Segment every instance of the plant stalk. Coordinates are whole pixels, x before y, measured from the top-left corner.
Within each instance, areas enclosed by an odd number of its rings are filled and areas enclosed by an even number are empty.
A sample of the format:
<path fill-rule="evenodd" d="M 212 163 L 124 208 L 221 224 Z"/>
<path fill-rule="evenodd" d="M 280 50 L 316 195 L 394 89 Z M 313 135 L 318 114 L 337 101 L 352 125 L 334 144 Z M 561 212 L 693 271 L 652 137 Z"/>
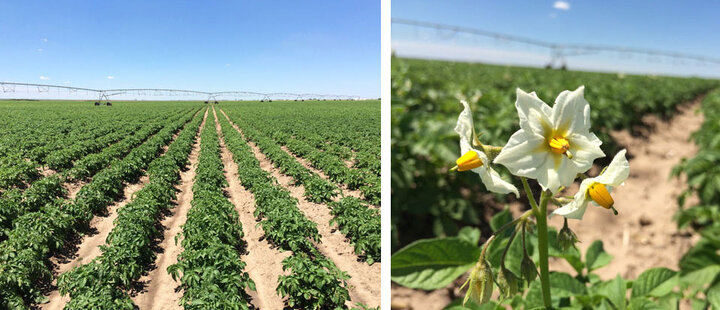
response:
<path fill-rule="evenodd" d="M 551 309 L 551 298 L 549 278 L 548 255 L 548 238 L 547 215 L 547 205 L 549 200 L 552 195 L 546 191 L 541 193 L 539 211 L 536 215 L 538 234 L 538 242 L 540 273 L 540 277 L 542 289 L 542 293 L 544 305 L 547 309 Z"/>
<path fill-rule="evenodd" d="M 537 216 L 539 212 L 537 203 L 535 199 L 532 191 L 525 177 L 520 177 L 521 180 L 524 188 L 524 190 L 529 201 L 532 209 L 535 213 L 537 218 Z"/>

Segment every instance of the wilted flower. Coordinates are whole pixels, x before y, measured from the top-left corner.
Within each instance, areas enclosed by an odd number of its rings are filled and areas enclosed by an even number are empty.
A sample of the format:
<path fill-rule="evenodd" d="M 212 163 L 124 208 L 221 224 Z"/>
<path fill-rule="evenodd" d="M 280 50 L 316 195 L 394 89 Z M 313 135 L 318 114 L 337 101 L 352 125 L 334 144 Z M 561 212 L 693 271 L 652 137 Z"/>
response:
<path fill-rule="evenodd" d="M 486 303 L 490 299 L 493 289 L 493 277 L 492 270 L 487 260 L 483 259 L 477 263 L 470 276 L 463 286 L 470 284 L 469 285 L 468 290 L 464 299 L 463 306 L 470 298 L 476 303 L 481 304 Z"/>
<path fill-rule="evenodd" d="M 565 251 L 572 246 L 573 248 L 578 241 L 576 234 L 569 228 L 567 223 L 567 219 L 564 219 L 564 224 L 562 228 L 558 234 L 558 243 L 564 252 Z"/>
<path fill-rule="evenodd" d="M 505 298 L 509 298 L 515 295 L 518 291 L 518 278 L 510 271 L 503 266 L 502 265 L 499 272 L 497 277 L 497 281 L 498 287 Z"/>
<path fill-rule="evenodd" d="M 572 183 L 578 173 L 583 173 L 589 169 L 595 159 L 605 155 L 600 148 L 601 142 L 596 135 L 590 132 L 590 106 L 584 98 L 584 87 L 580 86 L 576 91 L 564 91 L 557 97 L 555 105 L 551 108 L 537 97 L 534 92 L 529 94 L 517 88 L 517 96 L 516 107 L 518 112 L 521 129 L 514 133 L 494 161 L 507 167 L 512 174 L 536 179 L 544 190 L 550 189 L 554 194 L 562 186 L 567 186 Z"/>
<path fill-rule="evenodd" d="M 460 113 L 455 130 L 460 135 L 460 147 L 462 156 L 457 159 L 455 168 L 459 171 L 465 171 L 469 170 L 479 174 L 481 180 L 487 189 L 490 191 L 503 194 L 514 193 L 518 198 L 519 194 L 517 188 L 510 183 L 502 179 L 498 173 L 491 167 L 487 154 L 482 151 L 473 148 L 471 143 L 474 139 L 474 130 L 472 117 L 470 108 L 467 102 L 461 101 L 465 109 Z"/>
<path fill-rule="evenodd" d="M 614 208 L 614 201 L 610 193 L 611 188 L 622 184 L 626 180 L 629 175 L 629 164 L 625 156 L 627 151 L 624 149 L 617 153 L 608 167 L 599 176 L 583 180 L 578 191 L 575 195 L 573 201 L 554 211 L 553 214 L 557 214 L 572 219 L 581 219 L 585 212 L 588 202 L 592 201 L 601 206 L 607 209 Z"/>
<path fill-rule="evenodd" d="M 521 262 L 521 273 L 523 277 L 526 281 L 529 286 L 532 281 L 534 281 L 538 274 L 535 263 L 532 260 L 529 256 L 528 256 L 526 252 Z"/>

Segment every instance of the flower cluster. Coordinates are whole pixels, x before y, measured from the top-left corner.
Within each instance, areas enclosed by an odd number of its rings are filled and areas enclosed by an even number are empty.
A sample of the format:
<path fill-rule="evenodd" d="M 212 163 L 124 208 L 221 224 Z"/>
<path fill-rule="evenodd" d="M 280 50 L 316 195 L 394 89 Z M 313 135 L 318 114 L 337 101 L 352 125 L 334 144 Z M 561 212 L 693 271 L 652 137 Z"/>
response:
<path fill-rule="evenodd" d="M 504 194 L 513 193 L 518 197 L 518 189 L 499 175 L 493 168 L 493 164 L 503 165 L 513 175 L 537 180 L 543 190 L 556 194 L 562 189 L 572 184 L 578 176 L 583 174 L 591 168 L 594 160 L 606 156 L 600 148 L 602 143 L 598 137 L 590 131 L 590 106 L 584 97 L 584 86 L 572 91 L 562 91 L 551 108 L 533 92 L 527 93 L 517 88 L 517 99 L 515 104 L 518 112 L 520 129 L 514 133 L 497 154 L 498 148 L 484 145 L 479 141 L 475 133 L 469 105 L 463 101 L 464 110 L 460 113 L 455 130 L 460 136 L 461 155 L 456 162 L 457 166 L 452 169 L 460 171 L 472 171 L 479 174 L 482 182 L 489 191 Z M 629 164 L 625 157 L 626 151 L 622 150 L 614 158 L 609 166 L 597 177 L 584 179 L 573 199 L 552 213 L 571 219 L 581 219 L 590 201 L 608 209 L 614 209 L 614 202 L 610 192 L 612 188 L 621 185 L 629 175 Z"/>

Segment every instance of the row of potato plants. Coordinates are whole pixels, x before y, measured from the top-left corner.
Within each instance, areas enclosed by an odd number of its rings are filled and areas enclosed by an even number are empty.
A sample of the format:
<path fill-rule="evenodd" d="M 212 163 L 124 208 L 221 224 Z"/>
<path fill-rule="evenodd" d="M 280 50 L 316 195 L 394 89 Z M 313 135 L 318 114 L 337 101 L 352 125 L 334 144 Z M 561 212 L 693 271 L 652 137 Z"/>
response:
<path fill-rule="evenodd" d="M 345 197 L 338 201 L 329 203 L 333 217 L 329 224 L 337 224 L 341 232 L 345 234 L 352 242 L 357 255 L 363 255 L 369 264 L 381 261 L 381 220 L 380 211 L 375 208 L 370 208 L 359 199 L 354 197 Z"/>
<path fill-rule="evenodd" d="M 352 101 L 332 101 L 322 102 L 312 101 L 299 103 L 287 102 L 275 102 L 261 105 L 245 103 L 233 104 L 232 109 L 239 114 L 247 117 L 249 124 L 268 135 L 274 139 L 281 135 L 301 140 L 317 148 L 342 160 L 351 161 L 354 168 L 380 176 L 380 106 L 377 100 Z"/>
<path fill-rule="evenodd" d="M 276 142 L 250 127 L 240 127 L 248 141 L 253 141 L 266 156 L 286 175 L 292 177 L 296 184 L 302 184 L 305 188 L 305 196 L 306 200 L 317 203 L 325 203 L 330 202 L 331 213 L 334 217 L 329 224 L 337 223 L 343 233 L 350 239 L 354 246 L 356 254 L 364 256 L 369 265 L 380 260 L 380 215 L 378 209 L 370 209 L 358 199 L 353 197 L 345 197 L 338 203 L 331 202 L 336 193 L 338 188 L 315 173 L 306 168 L 293 157 L 286 152 Z"/>
<path fill-rule="evenodd" d="M 342 191 L 334 184 L 324 179 L 298 162 L 295 158 L 286 152 L 275 142 L 253 128 L 246 126 L 239 126 L 247 140 L 254 142 L 263 154 L 265 154 L 282 173 L 291 177 L 294 181 L 296 185 L 302 184 L 305 189 L 304 195 L 306 200 L 317 203 L 331 202 Z M 243 122 L 235 118 L 232 122 L 236 124 Z"/>
<path fill-rule="evenodd" d="M 40 210 L 24 214 L 16 219 L 13 225 L 14 229 L 8 233 L 7 240 L 0 244 L 0 288 L 0 308 L 24 309 L 29 304 L 43 301 L 40 287 L 44 283 L 48 283 L 52 277 L 52 270 L 48 260 L 50 255 L 87 228 L 95 213 L 103 211 L 111 202 L 122 197 L 124 184 L 137 181 L 152 160 L 157 157 L 179 129 L 192 118 L 196 111 L 190 111 L 178 119 L 168 120 L 165 128 L 141 145 L 133 149 L 126 157 L 97 173 L 90 183 L 82 187 L 73 201 L 56 200 L 43 206 Z"/>
<path fill-rule="evenodd" d="M 349 189 L 359 189 L 365 198 L 370 204 L 377 205 L 380 201 L 380 177 L 371 173 L 363 172 L 357 169 L 349 168 L 342 159 L 327 152 L 321 150 L 301 139 L 292 137 L 285 132 L 277 128 L 269 128 L 261 124 L 268 124 L 268 122 L 253 121 L 248 117 L 239 118 L 238 109 L 228 109 L 228 115 L 235 120 L 236 124 L 244 130 L 256 130 L 271 138 L 276 142 L 287 147 L 289 151 L 297 156 L 307 159 L 313 167 L 322 171 L 329 177 L 331 181 L 341 184 L 345 184 Z"/>
<path fill-rule="evenodd" d="M 242 185 L 254 194 L 256 209 L 254 215 L 262 219 L 260 224 L 268 241 L 283 250 L 292 251 L 292 255 L 281 262 L 286 273 L 278 278 L 277 293 L 286 298 L 287 306 L 302 309 L 330 309 L 343 308 L 346 301 L 350 300 L 347 284 L 348 275 L 339 269 L 315 248 L 314 242 L 320 242 L 321 237 L 314 222 L 307 219 L 297 206 L 298 201 L 267 172 L 261 169 L 259 161 L 238 131 L 234 129 L 226 118 L 220 117 L 220 121 L 224 141 L 238 167 L 238 175 Z"/>
<path fill-rule="evenodd" d="M 693 134 L 692 138 L 699 149 L 693 158 L 685 159 L 672 171 L 674 176 L 686 175 L 688 186 L 677 200 L 680 208 L 675 217 L 680 229 L 691 227 L 700 234 L 700 240 L 689 250 L 682 257 L 679 264 L 680 271 L 685 281 L 685 297 L 690 299 L 694 309 L 716 308 L 720 307 L 720 235 L 720 134 L 720 90 L 715 90 L 707 95 L 702 102 L 701 110 L 705 119 L 699 130 Z M 686 199 L 692 195 L 696 196 L 698 200 L 694 205 L 686 206 Z"/>
<path fill-rule="evenodd" d="M 113 137 L 118 137 L 118 133 L 132 126 L 140 126 L 151 116 L 158 116 L 159 112 L 145 115 L 134 113 L 125 114 L 101 113 L 85 108 L 77 109 L 71 103 L 48 105 L 39 102 L 36 106 L 19 104 L 10 106 L 0 118 L 5 126 L 0 129 L 0 191 L 12 187 L 21 187 L 41 176 L 40 169 L 47 165 L 53 169 L 68 165 L 72 158 L 77 158 L 97 147 L 103 147 L 101 141 L 111 141 Z"/>
<path fill-rule="evenodd" d="M 313 167 L 322 171 L 334 182 L 344 184 L 350 189 L 359 189 L 365 200 L 374 205 L 378 205 L 380 201 L 380 177 L 373 175 L 362 173 L 361 171 L 347 167 L 342 160 L 315 148 L 302 141 L 295 139 L 286 139 L 284 144 L 293 154 L 307 159 Z"/>
<path fill-rule="evenodd" d="M 132 135 L 104 149 L 100 152 L 91 154 L 75 162 L 72 168 L 63 174 L 70 180 L 74 181 L 85 180 L 101 169 L 103 169 L 112 162 L 125 155 L 135 147 L 145 141 L 149 136 L 158 132 L 169 117 L 171 119 L 188 112 L 186 111 L 181 111 L 169 116 L 163 116 L 150 120 L 153 125 L 144 127 Z"/>
<path fill-rule="evenodd" d="M 245 289 L 255 290 L 255 285 L 244 270 L 246 263 L 241 260 L 240 255 L 245 251 L 246 245 L 238 214 L 233 205 L 225 196 L 224 189 L 228 184 L 223 173 L 224 166 L 220 156 L 219 138 L 213 117 L 209 115 L 201 134 L 200 151 L 193 188 L 193 198 L 186 222 L 182 227 L 182 242 L 183 252 L 179 255 L 177 263 L 167 268 L 175 280 L 180 279 L 184 293 L 180 303 L 186 309 L 248 309 L 250 297 Z"/>
<path fill-rule="evenodd" d="M 163 120 L 158 119 L 134 134 L 100 152 L 89 155 L 81 159 L 76 165 L 76 170 L 71 170 L 64 173 L 52 175 L 35 181 L 24 191 L 13 189 L 6 191 L 0 196 L 0 240 L 4 240 L 9 230 L 12 230 L 14 220 L 26 213 L 36 211 L 44 205 L 64 196 L 66 192 L 61 185 L 69 178 L 68 175 L 75 175 L 75 171 L 84 171 L 84 175 L 90 176 L 114 161 L 130 152 L 133 148 L 139 145 L 162 128 L 165 121 L 163 117 Z"/>
<path fill-rule="evenodd" d="M 102 254 L 91 262 L 74 268 L 58 277 L 58 288 L 63 295 L 69 294 L 70 300 L 64 309 L 88 309 L 93 308 L 116 309 L 134 309 L 134 304 L 126 292 L 135 281 L 150 268 L 156 257 L 152 247 L 153 242 L 163 233 L 156 228 L 162 212 L 172 207 L 172 202 L 176 197 L 176 187 L 180 182 L 180 171 L 188 165 L 189 161 L 188 157 L 192 149 L 198 129 L 203 118 L 202 114 L 197 114 L 193 120 L 188 123 L 162 156 L 151 161 L 146 172 L 149 178 L 148 183 L 134 195 L 134 199 L 119 210 L 115 225 L 106 240 L 106 244 L 100 247 Z"/>

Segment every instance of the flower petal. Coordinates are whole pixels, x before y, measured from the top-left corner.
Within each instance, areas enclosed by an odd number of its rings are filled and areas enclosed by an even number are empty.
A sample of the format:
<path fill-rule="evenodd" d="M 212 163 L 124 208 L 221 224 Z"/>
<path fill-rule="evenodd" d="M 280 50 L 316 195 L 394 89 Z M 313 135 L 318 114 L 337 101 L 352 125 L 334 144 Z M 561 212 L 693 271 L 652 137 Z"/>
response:
<path fill-rule="evenodd" d="M 552 109 L 542 101 L 533 93 L 529 94 L 518 88 L 516 91 L 517 95 L 516 108 L 518 111 L 520 128 L 527 132 L 536 134 L 542 136 L 546 136 L 545 132 L 551 130 L 552 124 L 551 117 Z"/>
<path fill-rule="evenodd" d="M 557 97 L 556 102 L 552 109 L 552 121 L 553 127 L 562 135 L 568 135 L 575 132 L 588 132 L 590 128 L 590 108 L 589 104 L 584 98 L 584 86 L 581 86 L 574 91 L 564 91 Z"/>
<path fill-rule="evenodd" d="M 569 151 L 573 154 L 572 162 L 577 166 L 577 173 L 583 173 L 590 169 L 594 160 L 606 156 L 600 147 L 602 141 L 594 134 L 586 131 L 585 133 L 580 133 L 576 132 L 567 137 L 570 147 Z"/>
<path fill-rule="evenodd" d="M 587 207 L 588 202 L 589 202 L 586 196 L 587 189 L 592 182 L 588 181 L 590 179 L 587 179 L 582 182 L 578 191 L 575 195 L 573 201 L 567 204 L 562 207 L 555 210 L 551 215 L 560 215 L 570 219 L 582 219 Z"/>
<path fill-rule="evenodd" d="M 461 99 L 461 103 L 464 107 L 463 111 L 459 115 L 455 129 L 455 132 L 459 134 L 461 138 L 465 138 L 469 141 L 472 141 L 473 125 L 472 113 L 468 103 Z"/>
<path fill-rule="evenodd" d="M 482 181 L 488 191 L 504 194 L 510 193 L 514 193 L 516 197 L 519 197 L 519 193 L 516 187 L 510 183 L 502 179 L 500 175 L 493 169 L 489 167 L 485 168 L 484 166 L 476 169 L 484 170 L 479 173 L 479 174 Z"/>
<path fill-rule="evenodd" d="M 578 173 L 575 164 L 564 155 L 551 153 L 544 162 L 540 164 L 536 179 L 544 191 L 549 189 L 553 194 L 557 192 L 561 186 L 569 186 L 574 180 Z"/>
<path fill-rule="evenodd" d="M 618 186 L 622 183 L 628 178 L 629 174 L 629 163 L 626 158 L 626 151 L 627 150 L 623 149 L 615 155 L 612 161 L 604 172 L 600 175 L 594 178 L 595 182 L 612 186 Z"/>
<path fill-rule="evenodd" d="M 455 129 L 455 131 L 460 137 L 460 143 L 461 155 L 467 152 L 472 149 L 471 144 L 472 139 L 473 127 L 472 113 L 470 108 L 467 102 L 461 99 L 461 103 L 464 107 L 463 111 L 459 115 Z"/>
<path fill-rule="evenodd" d="M 544 162 L 550 153 L 547 149 L 545 139 L 534 134 L 528 134 L 522 128 L 512 135 L 507 143 L 502 150 L 494 160 L 495 163 L 504 165 L 512 174 L 531 178 L 535 178 L 541 163 Z"/>

